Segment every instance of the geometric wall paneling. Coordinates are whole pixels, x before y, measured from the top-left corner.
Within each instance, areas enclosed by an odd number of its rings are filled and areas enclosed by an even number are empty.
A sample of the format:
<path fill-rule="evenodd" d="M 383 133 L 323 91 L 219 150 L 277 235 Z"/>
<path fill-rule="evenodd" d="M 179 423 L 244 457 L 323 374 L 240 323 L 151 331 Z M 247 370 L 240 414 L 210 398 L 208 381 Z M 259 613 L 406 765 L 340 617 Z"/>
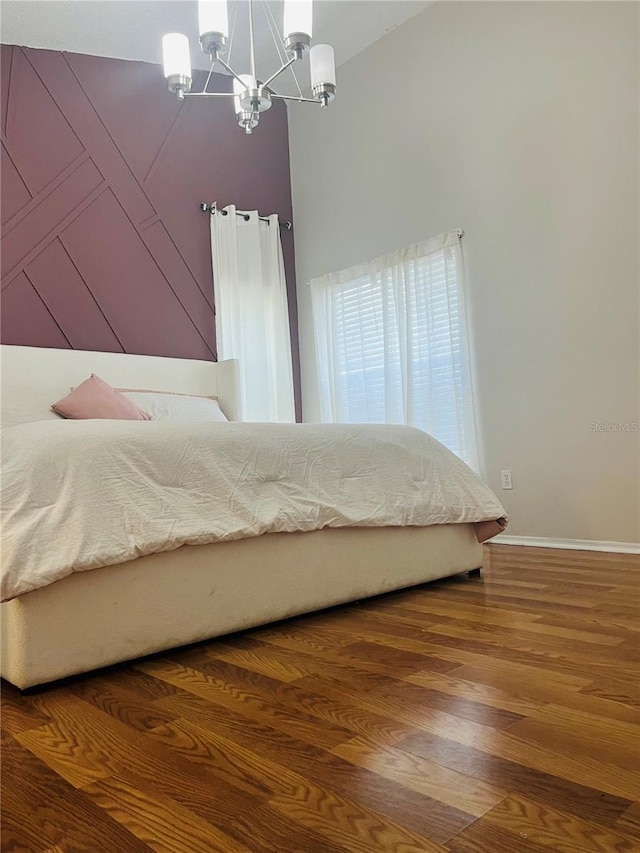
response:
<path fill-rule="evenodd" d="M 15 49 L 10 47 L 3 47 L 0 51 L 0 135 L 4 138 L 6 133 L 7 111 L 9 98 L 8 97 L 11 67 Z"/>
<path fill-rule="evenodd" d="M 26 57 L 24 51 L 16 50 L 11 63 L 8 97 L 8 109 L 6 125 L 6 138 L 12 142 L 10 152 L 14 163 L 22 179 L 32 195 L 36 195 L 83 152 L 83 148 L 69 123 L 50 95 L 45 85 Z"/>
<path fill-rule="evenodd" d="M 150 253 L 113 193 L 109 190 L 69 226 L 61 236 L 61 241 L 126 352 L 145 354 L 160 354 L 180 357 L 212 359 L 211 353 Z"/>
<path fill-rule="evenodd" d="M 20 273 L 2 293 L 0 329 L 3 343 L 9 344 L 58 348 L 70 348 L 70 343 L 57 325 L 54 319 L 24 273 Z"/>
<path fill-rule="evenodd" d="M 114 62 L 110 59 L 76 54 L 65 54 L 65 58 L 76 79 L 102 122 L 108 129 L 114 143 L 135 176 L 142 183 L 173 123 L 181 113 L 174 98 L 168 95 L 161 67 L 138 62 Z"/>
<path fill-rule="evenodd" d="M 31 199 L 31 195 L 19 174 L 10 157 L 3 142 L 1 146 L 0 173 L 2 184 L 6 186 L 6 191 L 3 195 L 1 212 L 3 225 L 16 215 Z"/>
<path fill-rule="evenodd" d="M 63 333 L 74 349 L 122 352 L 123 348 L 96 301 L 60 241 L 56 239 L 50 243 L 26 269 L 30 281 Z"/>
<path fill-rule="evenodd" d="M 68 120 L 93 161 L 112 189 L 134 225 L 139 225 L 153 216 L 155 211 L 149 201 L 123 156 L 116 146 L 108 129 L 104 124 L 73 73 L 63 53 L 37 50 L 28 50 L 28 56 L 34 67 L 47 83 L 49 92 Z"/>
<path fill-rule="evenodd" d="M 286 106 L 281 101 L 263 115 L 258 131 L 250 137 L 240 131 L 227 102 L 192 101 L 181 104 L 167 91 L 160 65 L 1 45 L 0 49 L 2 104 L 2 307 L 2 340 L 8 342 L 208 359 L 216 358 L 215 320 L 208 217 L 199 210 L 200 201 L 214 201 L 292 219 Z M 299 374 L 293 233 L 282 231 L 296 381 Z M 216 88 L 230 83 L 225 77 L 216 79 Z"/>
<path fill-rule="evenodd" d="M 50 242 L 69 220 L 75 218 L 84 201 L 96 190 L 104 185 L 104 180 L 91 160 L 85 159 L 67 173 L 66 179 L 52 190 L 43 192 L 30 202 L 28 215 L 18 216 L 3 229 L 1 267 L 4 287 L 10 282 L 13 274 L 28 264 Z"/>
<path fill-rule="evenodd" d="M 213 303 L 213 284 L 209 282 L 210 298 L 206 298 L 170 237 L 162 221 L 157 221 L 142 231 L 141 236 L 151 255 L 159 266 L 181 305 L 209 349 L 209 354 L 205 357 L 210 358 L 215 351 L 215 325 L 212 321 Z"/>

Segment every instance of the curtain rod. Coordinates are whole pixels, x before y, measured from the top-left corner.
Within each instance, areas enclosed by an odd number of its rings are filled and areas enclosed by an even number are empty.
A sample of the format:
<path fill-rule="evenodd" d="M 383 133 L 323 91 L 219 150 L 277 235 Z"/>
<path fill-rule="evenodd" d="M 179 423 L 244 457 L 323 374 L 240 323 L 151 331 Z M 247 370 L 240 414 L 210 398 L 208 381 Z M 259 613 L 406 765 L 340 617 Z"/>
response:
<path fill-rule="evenodd" d="M 213 215 L 217 212 L 225 216 L 228 215 L 228 211 L 222 209 L 218 210 L 215 202 L 210 204 L 202 202 L 200 206 L 201 211 L 208 212 Z M 285 221 L 283 222 L 279 222 L 280 227 L 286 230 L 292 230 L 292 225 L 291 221 Z M 249 215 L 240 211 L 236 211 L 236 215 L 243 217 L 246 222 L 250 219 Z M 263 221 L 270 222 L 269 218 L 264 216 L 259 215 L 258 218 Z"/>

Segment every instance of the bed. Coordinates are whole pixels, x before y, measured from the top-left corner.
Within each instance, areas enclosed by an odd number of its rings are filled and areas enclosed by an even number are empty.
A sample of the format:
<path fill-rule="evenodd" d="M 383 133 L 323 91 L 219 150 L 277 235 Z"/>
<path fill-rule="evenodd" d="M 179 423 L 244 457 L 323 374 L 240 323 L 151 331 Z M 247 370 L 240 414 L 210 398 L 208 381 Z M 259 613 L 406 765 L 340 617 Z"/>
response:
<path fill-rule="evenodd" d="M 23 689 L 146 655 L 342 603 L 480 568 L 483 560 L 480 540 L 500 531 L 504 511 L 488 489 L 483 514 L 469 522 L 352 527 L 343 517 L 336 527 L 316 518 L 317 529 L 264 532 L 259 527 L 230 540 L 180 545 L 93 568 L 89 565 L 24 592 L 18 585 L 0 606 L 1 676 Z M 49 412 L 49 404 L 94 372 L 116 388 L 143 389 L 216 398 L 231 424 L 220 425 L 217 435 L 241 433 L 257 426 L 274 431 L 277 425 L 243 425 L 238 398 L 238 366 L 235 361 L 209 362 L 134 355 L 10 346 L 0 347 L 2 381 L 3 453 L 16 441 L 46 444 L 42 437 L 67 428 Z M 49 420 L 41 424 L 27 423 L 34 405 L 41 407 Z M 309 433 L 317 442 L 320 427 L 289 425 L 286 429 Z M 38 542 L 44 562 L 51 542 Z M 198 441 L 203 441 L 201 424 L 192 429 Z M 132 426 L 136 438 L 146 425 Z M 196 444 L 196 452 L 202 455 L 205 444 Z M 86 420 L 84 432 L 95 429 Z"/>

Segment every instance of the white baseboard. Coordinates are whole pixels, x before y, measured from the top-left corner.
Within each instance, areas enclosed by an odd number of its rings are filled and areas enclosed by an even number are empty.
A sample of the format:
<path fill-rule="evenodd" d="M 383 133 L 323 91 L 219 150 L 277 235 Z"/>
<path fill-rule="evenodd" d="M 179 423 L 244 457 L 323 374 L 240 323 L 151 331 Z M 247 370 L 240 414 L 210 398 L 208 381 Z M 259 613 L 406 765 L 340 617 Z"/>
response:
<path fill-rule="evenodd" d="M 548 538 L 521 536 L 514 536 L 501 534 L 489 540 L 488 544 L 515 545 L 520 546 L 554 548 L 561 549 L 636 554 L 640 554 L 640 544 L 610 541 L 592 540 Z"/>

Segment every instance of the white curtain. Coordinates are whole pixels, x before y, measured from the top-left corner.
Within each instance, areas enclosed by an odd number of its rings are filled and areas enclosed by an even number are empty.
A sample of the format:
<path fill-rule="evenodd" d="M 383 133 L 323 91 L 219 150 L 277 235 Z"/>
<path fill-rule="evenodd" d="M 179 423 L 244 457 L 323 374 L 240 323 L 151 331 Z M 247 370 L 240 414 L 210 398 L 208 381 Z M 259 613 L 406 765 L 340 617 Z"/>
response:
<path fill-rule="evenodd" d="M 219 359 L 236 358 L 240 361 L 242 416 L 245 421 L 294 422 L 295 416 L 289 319 L 284 266 L 277 214 L 269 216 L 267 221 L 260 219 L 256 211 L 236 211 L 235 206 L 225 207 L 226 215 L 220 211 L 211 216 L 211 233 L 218 355 Z"/>
<path fill-rule="evenodd" d="M 477 470 L 477 454 L 461 250 L 459 232 L 450 232 L 379 259 L 310 281 L 322 418 L 326 422 L 361 423 L 397 423 L 418 427 L 430 433 Z"/>

